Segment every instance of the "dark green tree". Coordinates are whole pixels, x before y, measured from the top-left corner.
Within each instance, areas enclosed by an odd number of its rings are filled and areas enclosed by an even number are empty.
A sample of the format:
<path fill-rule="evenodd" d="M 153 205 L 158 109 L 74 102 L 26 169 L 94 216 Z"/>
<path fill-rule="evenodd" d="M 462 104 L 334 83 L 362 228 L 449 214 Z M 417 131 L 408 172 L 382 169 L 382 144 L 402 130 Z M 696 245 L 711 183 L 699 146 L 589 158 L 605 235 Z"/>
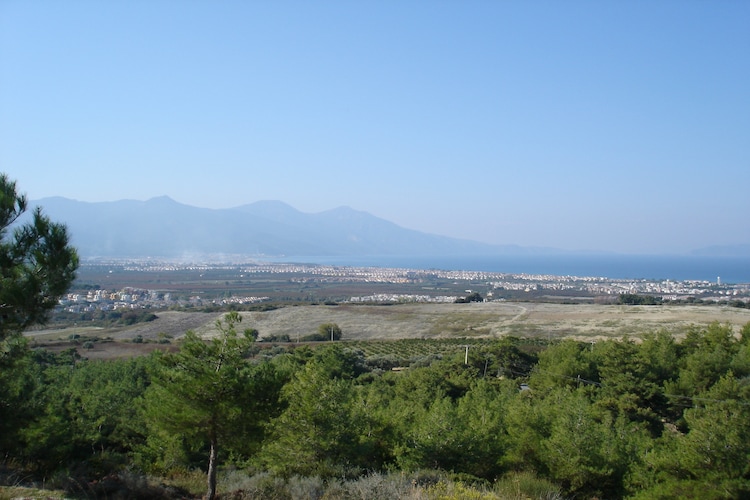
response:
<path fill-rule="evenodd" d="M 26 196 L 18 193 L 15 182 L 10 180 L 6 174 L 0 174 L 0 437 L 0 451 L 5 451 L 19 440 L 15 436 L 25 419 L 18 406 L 24 404 L 33 388 L 33 379 L 23 371 L 30 367 L 26 340 L 22 336 L 22 332 L 31 325 L 45 323 L 48 314 L 73 281 L 78 264 L 78 255 L 71 245 L 65 225 L 53 223 L 37 208 L 33 213 L 31 221 L 21 224 L 18 219 L 26 212 L 28 205 Z"/>
<path fill-rule="evenodd" d="M 704 328 L 692 328 L 680 345 L 682 355 L 680 361 L 679 377 L 673 382 L 665 382 L 665 389 L 667 393 L 690 397 L 707 390 L 731 369 L 735 357 L 741 344 L 734 337 L 732 325 L 715 322 Z"/>
<path fill-rule="evenodd" d="M 78 264 L 77 252 L 69 244 L 69 237 L 65 225 L 51 222 L 37 207 L 30 222 L 16 226 L 10 236 L 11 227 L 27 209 L 27 197 L 17 193 L 15 182 L 9 180 L 6 174 L 0 174 L 0 341 L 4 341 L 8 336 L 19 333 L 31 325 L 45 322 L 49 311 L 57 304 L 58 300 L 68 289 L 74 279 Z"/>
<path fill-rule="evenodd" d="M 640 353 L 640 346 L 627 339 L 620 341 L 611 340 L 597 343 L 591 354 L 599 374 L 599 383 L 596 393 L 596 405 L 611 412 L 615 419 L 621 416 L 630 421 L 646 422 L 654 435 L 658 435 L 663 427 L 660 418 L 660 412 L 668 403 L 659 384 L 658 376 Z"/>
<path fill-rule="evenodd" d="M 519 340 L 518 338 L 508 336 L 494 342 L 486 349 L 487 357 L 484 358 L 491 363 L 486 364 L 483 371 L 484 375 L 494 374 L 511 378 L 515 378 L 528 375 L 531 369 L 537 361 L 534 356 L 520 350 L 518 346 Z"/>
<path fill-rule="evenodd" d="M 241 425 L 245 408 L 243 393 L 252 383 L 252 370 L 244 358 L 254 342 L 251 334 L 239 336 L 235 328 L 242 318 L 237 312 L 230 312 L 221 320 L 217 321 L 219 336 L 208 341 L 204 341 L 191 331 L 187 333 L 179 352 L 162 355 L 152 376 L 152 384 L 146 394 L 145 403 L 145 416 L 155 435 L 180 436 L 184 439 L 203 442 L 208 445 L 207 484 L 207 498 L 212 499 L 216 496 L 216 480 L 219 446 L 222 439 L 239 439 L 235 432 Z"/>
<path fill-rule="evenodd" d="M 750 484 L 747 480 L 750 473 L 750 406 L 747 401 L 750 396 L 750 385 L 747 380 L 739 380 L 730 372 L 709 389 L 694 399 L 695 407 L 685 410 L 685 418 L 689 431 L 680 441 L 679 451 L 680 463 L 691 476 L 698 479 L 703 478 L 712 481 L 745 479 L 746 488 L 750 488 Z"/>
<path fill-rule="evenodd" d="M 720 379 L 708 390 L 697 395 L 693 400 L 695 406 L 685 410 L 684 415 L 686 432 L 665 432 L 661 438 L 653 441 L 643 461 L 634 467 L 630 480 L 629 489 L 636 494 L 633 498 L 653 499 L 658 498 L 696 498 L 717 499 L 750 497 L 750 415 L 750 408 L 747 401 L 750 396 L 750 385 L 746 379 L 737 379 L 730 373 Z"/>
<path fill-rule="evenodd" d="M 407 426 L 398 429 L 399 437 L 394 448 L 397 463 L 403 470 L 440 469 L 493 480 L 502 472 L 499 462 L 506 450 L 508 440 L 505 423 L 508 401 L 514 397 L 518 391 L 516 383 L 508 380 L 499 383 L 483 378 L 475 381 L 466 393 L 455 402 L 447 395 L 435 400 L 427 407 L 416 406 Z M 400 402 L 393 402 L 393 408 L 401 406 Z"/>
<path fill-rule="evenodd" d="M 622 418 L 613 419 L 610 413 L 599 411 L 589 400 L 586 388 L 576 389 L 562 388 L 547 396 L 545 406 L 554 401 L 553 407 L 547 406 L 545 413 L 552 413 L 550 426 L 543 430 L 540 446 L 540 457 L 551 478 L 562 485 L 573 495 L 581 495 L 587 498 L 617 498 L 622 496 L 623 482 L 628 466 L 637 460 L 639 443 L 649 438 L 646 432 Z"/>
<path fill-rule="evenodd" d="M 335 323 L 325 323 L 318 326 L 318 335 L 322 338 L 326 340 L 340 340 L 342 337 L 342 331 L 340 327 Z"/>
<path fill-rule="evenodd" d="M 297 371 L 282 391 L 282 399 L 286 406 L 283 412 L 271 422 L 270 436 L 262 452 L 262 460 L 267 468 L 283 476 L 301 475 L 330 477 L 341 472 L 341 467 L 356 468 L 369 458 L 360 453 L 360 441 L 361 429 L 368 427 L 366 419 L 353 419 L 354 388 L 353 381 L 362 370 L 361 361 L 352 351 L 333 346 L 317 351 L 313 358 Z"/>
<path fill-rule="evenodd" d="M 29 374 L 40 373 L 42 380 L 37 386 L 37 393 L 32 395 L 27 403 L 33 411 L 28 424 L 21 434 L 23 449 L 20 455 L 45 472 L 52 472 L 62 467 L 71 467 L 76 464 L 87 463 L 90 471 L 106 475 L 115 461 L 124 462 L 128 453 L 143 440 L 143 429 L 140 423 L 135 401 L 142 396 L 148 383 L 147 366 L 153 359 L 147 357 L 108 361 L 79 361 L 71 365 L 66 356 L 56 356 L 44 367 L 41 351 L 34 353 L 36 370 L 29 370 Z"/>
<path fill-rule="evenodd" d="M 539 361 L 533 370 L 529 383 L 532 388 L 537 391 L 545 391 L 560 387 L 574 388 L 592 384 L 597 382 L 598 375 L 591 359 L 591 351 L 590 346 L 571 340 L 566 340 L 558 344 L 551 346 L 540 354 Z"/>
<path fill-rule="evenodd" d="M 623 294 L 619 296 L 619 303 L 629 305 L 655 305 L 659 303 L 660 299 L 653 296 L 648 295 L 628 294 Z"/>
<path fill-rule="evenodd" d="M 465 297 L 456 299 L 454 302 L 459 303 L 483 302 L 484 298 L 477 292 L 473 292 Z"/>

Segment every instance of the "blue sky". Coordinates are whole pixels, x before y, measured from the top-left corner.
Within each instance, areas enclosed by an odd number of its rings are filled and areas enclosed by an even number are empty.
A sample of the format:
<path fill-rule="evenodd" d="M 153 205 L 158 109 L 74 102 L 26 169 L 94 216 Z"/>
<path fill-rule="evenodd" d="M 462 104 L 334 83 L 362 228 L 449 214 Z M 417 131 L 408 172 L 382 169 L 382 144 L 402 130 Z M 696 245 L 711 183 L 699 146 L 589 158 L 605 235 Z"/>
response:
<path fill-rule="evenodd" d="M 86 201 L 143 200 L 163 194 L 195 207 L 225 208 L 268 199 L 281 200 L 304 212 L 319 212 L 346 204 L 408 228 L 491 243 L 639 253 L 677 253 L 710 245 L 750 244 L 750 2 L 742 1 L 468 1 L 111 1 L 1 1 L 0 6 L 0 166 L 32 200 L 55 195 Z"/>

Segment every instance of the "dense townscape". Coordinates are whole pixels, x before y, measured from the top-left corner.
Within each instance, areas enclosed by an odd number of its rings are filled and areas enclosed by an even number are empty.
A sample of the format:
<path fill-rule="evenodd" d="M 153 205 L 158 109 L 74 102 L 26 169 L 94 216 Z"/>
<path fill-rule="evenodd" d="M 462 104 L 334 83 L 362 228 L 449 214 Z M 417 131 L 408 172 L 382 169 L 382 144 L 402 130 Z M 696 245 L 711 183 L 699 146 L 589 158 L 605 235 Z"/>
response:
<path fill-rule="evenodd" d="M 664 302 L 687 301 L 750 303 L 750 284 L 732 284 L 699 280 L 631 280 L 591 277 L 496 273 L 475 271 L 435 270 L 295 264 L 180 264 L 148 261 L 144 262 L 133 261 L 125 262 L 113 261 L 105 263 L 97 262 L 95 266 L 117 268 L 130 273 L 169 273 L 192 272 L 201 276 L 212 271 L 220 271 L 238 279 L 250 279 L 262 275 L 289 276 L 288 283 L 293 284 L 367 283 L 394 285 L 393 290 L 348 297 L 342 300 L 355 303 L 412 302 L 453 302 L 462 295 L 441 290 L 425 290 L 420 293 L 404 293 L 398 290 L 399 285 L 428 283 L 435 280 L 448 280 L 459 287 L 461 293 L 480 287 L 486 300 L 501 300 L 504 291 L 532 294 L 529 298 L 553 298 L 562 294 L 588 298 L 614 298 L 626 294 L 643 294 L 653 296 Z M 218 306 L 255 304 L 270 300 L 269 296 L 236 294 L 215 297 L 200 293 L 190 294 L 177 294 L 167 288 L 157 289 L 145 289 L 128 286 L 117 290 L 102 289 L 74 290 L 61 298 L 59 307 L 69 312 L 103 311 L 121 309 L 184 307 Z"/>

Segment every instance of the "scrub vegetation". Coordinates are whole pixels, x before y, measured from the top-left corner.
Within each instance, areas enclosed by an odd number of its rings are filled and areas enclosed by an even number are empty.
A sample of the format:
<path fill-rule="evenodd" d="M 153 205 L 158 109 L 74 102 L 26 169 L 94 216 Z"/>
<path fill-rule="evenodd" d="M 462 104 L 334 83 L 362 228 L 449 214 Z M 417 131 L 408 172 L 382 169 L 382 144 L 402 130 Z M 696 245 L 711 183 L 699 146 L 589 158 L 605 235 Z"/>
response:
<path fill-rule="evenodd" d="M 208 342 L 191 333 L 175 345 L 175 352 L 108 361 L 79 359 L 72 351 L 55 354 L 43 349 L 27 349 L 3 375 L 3 433 L 0 441 L 7 471 L 24 482 L 65 492 L 65 496 L 107 497 L 332 498 L 654 498 L 691 497 L 735 498 L 750 495 L 750 323 L 736 336 L 730 325 L 717 323 L 690 329 L 680 341 L 667 332 L 646 333 L 640 340 L 552 341 L 511 337 L 460 344 L 458 340 L 353 342 L 323 342 L 282 348 L 254 342 L 251 329 L 239 332 L 243 316 L 230 312 L 218 326 L 221 333 Z"/>

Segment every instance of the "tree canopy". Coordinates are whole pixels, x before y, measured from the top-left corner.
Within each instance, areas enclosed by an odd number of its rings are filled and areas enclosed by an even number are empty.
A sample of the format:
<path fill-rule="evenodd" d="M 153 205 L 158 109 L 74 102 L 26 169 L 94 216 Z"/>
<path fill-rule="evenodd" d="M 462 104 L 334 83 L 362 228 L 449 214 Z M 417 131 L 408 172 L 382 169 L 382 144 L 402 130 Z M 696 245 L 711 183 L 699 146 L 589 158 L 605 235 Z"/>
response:
<path fill-rule="evenodd" d="M 152 372 L 152 384 L 146 393 L 145 418 L 157 436 L 165 434 L 194 440 L 209 444 L 207 498 L 212 499 L 216 493 L 216 472 L 220 440 L 235 438 L 244 426 L 242 420 L 253 417 L 242 413 L 249 408 L 246 396 L 251 385 L 252 373 L 245 359 L 254 340 L 253 331 L 247 328 L 241 337 L 237 332 L 237 326 L 243 318 L 236 312 L 230 312 L 221 320 L 217 321 L 219 335 L 205 342 L 193 332 L 187 332 L 179 352 L 161 355 Z"/>
<path fill-rule="evenodd" d="M 50 309 L 54 307 L 73 281 L 78 265 L 78 257 L 74 248 L 69 245 L 69 238 L 66 227 L 62 224 L 54 223 L 38 208 L 34 210 L 31 221 L 23 224 L 16 224 L 21 215 L 28 210 L 28 202 L 26 196 L 17 192 L 15 182 L 10 180 L 6 174 L 0 174 L 0 341 L 11 335 L 20 332 L 34 324 L 44 322 Z"/>
<path fill-rule="evenodd" d="M 51 222 L 38 208 L 33 212 L 31 222 L 20 223 L 19 219 L 27 210 L 28 204 L 26 196 L 17 192 L 15 182 L 10 180 L 6 174 L 0 174 L 0 448 L 5 443 L 20 442 L 18 422 L 27 417 L 19 408 L 19 403 L 30 396 L 35 387 L 34 380 L 26 373 L 28 353 L 27 344 L 21 333 L 30 326 L 45 322 L 48 314 L 72 283 L 78 264 L 78 255 L 70 244 L 65 225 Z"/>

